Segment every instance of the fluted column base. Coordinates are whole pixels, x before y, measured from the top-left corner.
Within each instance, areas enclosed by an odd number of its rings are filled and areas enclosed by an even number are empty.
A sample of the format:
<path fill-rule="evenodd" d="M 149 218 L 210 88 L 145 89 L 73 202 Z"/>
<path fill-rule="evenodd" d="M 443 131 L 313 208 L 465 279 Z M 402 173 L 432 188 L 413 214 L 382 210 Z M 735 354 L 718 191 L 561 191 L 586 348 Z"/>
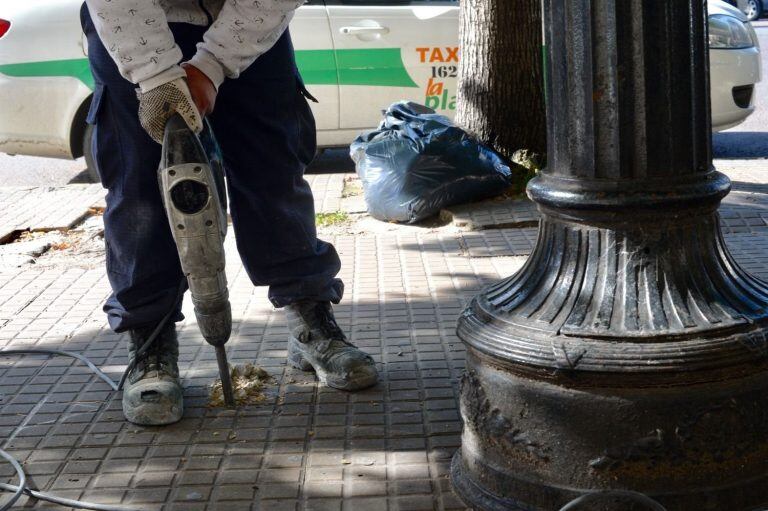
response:
<path fill-rule="evenodd" d="M 461 385 L 461 409 L 464 425 L 461 450 L 455 455 L 452 470 L 453 486 L 472 509 L 491 511 L 555 511 L 582 494 L 593 490 L 616 489 L 642 492 L 664 506 L 669 511 L 754 511 L 764 509 L 768 498 L 768 449 L 765 436 L 768 422 L 768 378 L 761 374 L 689 386 L 651 388 L 614 386 L 574 387 L 518 375 L 502 369 L 474 350 L 469 350 L 468 371 Z M 591 511 L 648 511 L 649 507 L 622 500 L 608 500 L 582 507 Z"/>
<path fill-rule="evenodd" d="M 459 320 L 458 333 L 468 348 L 467 372 L 462 382 L 461 409 L 464 426 L 462 449 L 454 461 L 453 482 L 464 499 L 476 509 L 497 510 L 555 511 L 586 490 L 619 489 L 645 493 L 673 511 L 753 511 L 768 502 L 768 285 L 744 272 L 731 257 L 720 234 L 715 201 L 705 201 L 699 206 L 628 211 L 550 209 L 540 204 L 542 215 L 538 244 L 524 269 L 488 289 L 475 299 Z M 623 502 L 593 509 L 619 510 L 648 508 Z"/>

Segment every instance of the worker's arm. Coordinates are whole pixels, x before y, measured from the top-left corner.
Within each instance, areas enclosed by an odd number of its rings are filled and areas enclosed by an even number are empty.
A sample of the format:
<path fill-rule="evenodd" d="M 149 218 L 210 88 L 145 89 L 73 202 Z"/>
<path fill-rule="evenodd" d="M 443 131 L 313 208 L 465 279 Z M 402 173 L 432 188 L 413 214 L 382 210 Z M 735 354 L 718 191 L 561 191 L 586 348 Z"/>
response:
<path fill-rule="evenodd" d="M 296 9 L 305 3 L 305 0 L 226 0 L 216 20 L 204 35 L 204 41 L 198 45 L 197 52 L 189 63 L 199 69 L 209 77 L 217 89 L 226 77 L 236 78 L 261 55 L 268 51 L 276 42 L 287 28 Z"/>
<path fill-rule="evenodd" d="M 164 11 L 158 2 L 150 0 L 86 0 L 91 17 L 100 38 L 116 63 L 122 76 L 140 87 L 141 91 L 145 92 L 164 84 L 185 76 L 183 69 L 178 65 L 183 55 L 175 42 L 168 25 Z"/>
<path fill-rule="evenodd" d="M 175 113 L 179 113 L 191 129 L 198 133 L 202 128 L 202 117 L 195 104 L 185 79 L 186 73 L 179 65 L 182 54 L 173 37 L 164 12 L 155 0 L 86 0 L 90 14 L 100 39 L 117 65 L 122 76 L 140 87 L 138 115 L 140 123 L 155 141 L 161 142 L 167 120 Z"/>

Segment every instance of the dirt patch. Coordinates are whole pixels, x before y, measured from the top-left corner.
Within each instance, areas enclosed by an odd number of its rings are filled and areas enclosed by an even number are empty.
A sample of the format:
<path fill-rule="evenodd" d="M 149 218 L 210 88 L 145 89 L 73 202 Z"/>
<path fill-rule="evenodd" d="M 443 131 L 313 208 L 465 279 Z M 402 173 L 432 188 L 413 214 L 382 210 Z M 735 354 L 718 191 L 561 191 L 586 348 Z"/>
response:
<path fill-rule="evenodd" d="M 58 232 L 41 232 L 19 231 L 11 243 L 0 245 L 0 268 L 6 268 L 21 267 L 28 264 L 33 264 L 40 256 L 49 251 L 51 247 L 61 242 L 63 235 Z"/>
<path fill-rule="evenodd" d="M 344 185 L 341 196 L 343 199 L 363 195 L 364 191 L 363 189 L 362 182 L 355 176 L 347 176 L 344 180 Z"/>
<path fill-rule="evenodd" d="M 92 208 L 87 216 L 81 223 L 69 230 L 56 233 L 57 238 L 52 238 L 48 249 L 31 262 L 39 267 L 50 268 L 63 266 L 69 268 L 73 267 L 88 269 L 102 267 L 105 263 L 105 254 L 103 217 L 100 209 Z M 54 233 L 29 233 L 30 236 L 51 235 Z"/>
<path fill-rule="evenodd" d="M 235 398 L 235 402 L 238 407 L 258 404 L 264 401 L 265 397 L 263 391 L 265 386 L 272 381 L 271 376 L 263 369 L 250 363 L 231 367 L 230 371 Z M 211 387 L 209 398 L 209 407 L 225 407 L 225 402 L 223 396 L 221 380 L 217 379 Z"/>

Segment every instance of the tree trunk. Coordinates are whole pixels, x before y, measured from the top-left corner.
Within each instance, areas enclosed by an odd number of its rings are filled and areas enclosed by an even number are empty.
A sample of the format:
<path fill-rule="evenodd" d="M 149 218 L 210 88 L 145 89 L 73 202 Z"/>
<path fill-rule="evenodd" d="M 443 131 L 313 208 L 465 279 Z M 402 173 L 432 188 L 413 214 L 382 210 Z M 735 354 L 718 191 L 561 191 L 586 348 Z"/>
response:
<path fill-rule="evenodd" d="M 457 115 L 457 123 L 508 159 L 518 150 L 523 149 L 538 154 L 546 153 L 546 123 L 543 80 L 541 6 L 541 0 L 461 0 L 460 38 L 462 54 Z"/>

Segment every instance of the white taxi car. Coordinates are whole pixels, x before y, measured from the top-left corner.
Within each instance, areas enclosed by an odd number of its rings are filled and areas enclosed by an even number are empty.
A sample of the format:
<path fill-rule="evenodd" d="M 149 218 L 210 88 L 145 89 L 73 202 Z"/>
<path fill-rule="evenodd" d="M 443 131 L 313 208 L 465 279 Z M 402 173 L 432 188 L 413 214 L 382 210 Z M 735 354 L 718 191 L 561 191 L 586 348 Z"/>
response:
<path fill-rule="evenodd" d="M 403 98 L 423 103 L 448 116 L 455 112 L 459 56 L 457 0 L 311 0 L 298 11 L 291 26 L 298 66 L 308 87 L 320 102 L 312 105 L 317 120 L 319 145 L 326 147 L 347 145 L 360 131 L 377 125 L 383 108 Z M 79 10 L 82 0 L 3 0 L 0 4 L 0 152 L 66 158 L 89 156 L 90 129 L 85 122 L 93 85 L 87 59 L 87 49 L 79 23 Z M 716 130 L 729 128 L 744 120 L 754 109 L 754 84 L 760 80 L 760 58 L 756 35 L 739 10 L 719 0 L 709 0 L 710 13 L 713 123 Z"/>

